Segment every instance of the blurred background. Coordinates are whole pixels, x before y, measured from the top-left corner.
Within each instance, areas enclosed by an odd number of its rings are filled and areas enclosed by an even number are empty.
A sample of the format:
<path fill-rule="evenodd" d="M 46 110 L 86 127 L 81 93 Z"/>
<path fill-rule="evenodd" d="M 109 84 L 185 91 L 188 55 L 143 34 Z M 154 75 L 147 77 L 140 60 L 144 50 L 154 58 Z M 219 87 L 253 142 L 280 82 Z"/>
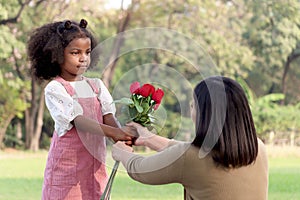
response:
<path fill-rule="evenodd" d="M 201 46 L 211 57 L 217 68 L 217 73 L 233 78 L 242 84 L 248 96 L 259 137 L 267 144 L 294 146 L 300 146 L 300 4 L 299 0 L 256 1 L 252 0 L 143 0 L 131 0 L 118 1 L 92 0 L 86 1 L 68 0 L 0 0 L 0 115 L 0 145 L 1 149 L 9 148 L 35 151 L 48 148 L 53 130 L 53 122 L 44 104 L 43 88 L 46 83 L 38 84 L 29 74 L 30 63 L 28 61 L 26 51 L 26 43 L 32 30 L 46 23 L 67 19 L 78 21 L 82 18 L 87 19 L 90 28 L 100 43 L 112 37 L 113 39 L 112 47 L 105 52 L 113 61 L 99 71 L 95 70 L 88 72 L 91 76 L 96 76 L 102 79 L 111 92 L 119 82 L 123 75 L 133 68 L 147 64 L 147 70 L 139 69 L 130 75 L 133 80 L 143 76 L 158 76 L 156 72 L 160 65 L 173 70 L 179 73 L 193 85 L 199 82 L 199 73 L 187 60 L 173 52 L 157 49 L 147 48 L 125 54 L 116 58 L 115 54 L 121 51 L 123 45 L 127 45 L 125 38 L 113 36 L 126 31 L 148 27 L 159 27 L 178 32 Z M 170 138 L 174 137 L 180 128 L 178 124 L 189 129 L 183 129 L 184 134 L 178 139 L 189 139 L 192 131 L 192 124 L 188 110 L 183 110 L 182 105 L 188 105 L 191 99 L 187 94 L 188 89 L 175 78 L 169 82 L 178 92 L 177 94 L 165 87 L 166 94 L 163 103 L 167 118 L 164 127 L 160 134 Z M 179 45 L 185 49 L 186 55 L 198 54 L 185 43 L 181 45 L 178 39 Z M 129 85 L 122 84 L 125 90 L 129 95 Z"/>
<path fill-rule="evenodd" d="M 189 106 L 191 99 L 191 90 L 203 77 L 205 70 L 213 69 L 212 74 L 228 76 L 238 81 L 245 89 L 253 114 L 258 135 L 267 144 L 269 163 L 269 200 L 300 199 L 300 187 L 299 183 L 300 173 L 300 85 L 300 0 L 294 0 L 130 0 L 91 0 L 87 1 L 75 0 L 0 0 L 0 200 L 40 199 L 43 175 L 48 150 L 53 132 L 54 124 L 45 106 L 43 88 L 47 83 L 38 83 L 29 75 L 30 64 L 27 57 L 26 44 L 30 34 L 34 29 L 46 23 L 68 19 L 79 21 L 83 17 L 89 22 L 88 27 L 94 34 L 100 45 L 100 61 L 85 75 L 101 78 L 109 89 L 114 98 L 128 97 L 131 81 L 149 82 L 153 81 L 166 92 L 158 114 L 165 117 L 159 135 L 182 140 L 190 140 L 193 136 L 193 125 L 190 119 Z M 181 185 L 148 186 L 132 181 L 120 166 L 113 188 L 112 195 L 113 199 L 173 199 L 182 199 L 183 193 Z M 147 41 L 160 48 L 134 48 L 142 45 L 140 39 L 148 36 Z M 114 161 L 107 155 L 107 167 L 110 171 Z M 138 33 L 130 41 L 122 33 Z M 149 27 L 156 28 L 157 32 L 149 35 Z"/>

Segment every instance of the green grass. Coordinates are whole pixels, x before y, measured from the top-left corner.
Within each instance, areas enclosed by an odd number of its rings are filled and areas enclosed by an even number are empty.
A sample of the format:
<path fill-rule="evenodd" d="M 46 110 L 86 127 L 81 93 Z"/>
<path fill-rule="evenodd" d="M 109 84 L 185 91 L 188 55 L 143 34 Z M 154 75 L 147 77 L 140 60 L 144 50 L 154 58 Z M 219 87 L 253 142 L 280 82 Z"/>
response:
<path fill-rule="evenodd" d="M 31 152 L 18 152 L 8 153 L 0 152 L 0 200 L 39 200 L 41 196 L 43 177 L 43 172 L 45 167 L 47 152 L 29 153 Z M 146 199 L 152 200 L 156 199 L 177 200 L 183 199 L 183 188 L 178 184 L 173 184 L 161 186 L 150 186 L 141 184 L 130 179 L 121 164 L 115 178 L 112 189 L 111 198 L 117 200 L 121 199 L 123 200 Z M 109 159 L 107 164 L 109 174 L 114 162 L 112 159 Z"/>
<path fill-rule="evenodd" d="M 41 193 L 41 187 L 43 179 L 43 172 L 45 164 L 46 155 L 45 151 L 37 154 L 21 152 L 5 154 L 2 151 L 0 154 L 0 200 L 33 200 L 40 199 Z"/>
<path fill-rule="evenodd" d="M 152 200 L 158 199 L 171 200 L 182 200 L 183 198 L 183 188 L 178 184 L 163 185 L 157 186 L 146 185 L 136 182 L 132 181 L 124 172 L 118 172 L 115 181 L 113 185 L 111 196 L 112 199 L 133 200 L 147 199 Z"/>
<path fill-rule="evenodd" d="M 282 158 L 270 158 L 269 161 L 270 168 L 269 171 L 269 199 L 276 200 L 300 200 L 300 158 L 298 157 L 294 157 L 296 158 L 290 157 L 284 158 L 280 157 Z"/>
<path fill-rule="evenodd" d="M 47 152 L 29 153 L 31 152 L 0 152 L 0 200 L 40 200 L 43 177 L 43 172 L 46 160 Z M 300 200 L 300 158 L 298 155 L 292 156 L 294 155 L 281 156 L 269 156 L 269 200 Z M 148 199 L 152 200 L 156 199 L 173 200 L 179 200 L 183 199 L 183 188 L 177 184 L 154 186 L 144 185 L 130 179 L 121 165 L 120 166 L 114 182 L 112 190 L 112 199 L 119 200 L 119 199 L 123 200 Z M 113 162 L 110 158 L 108 161 L 108 171 L 113 166 Z"/>

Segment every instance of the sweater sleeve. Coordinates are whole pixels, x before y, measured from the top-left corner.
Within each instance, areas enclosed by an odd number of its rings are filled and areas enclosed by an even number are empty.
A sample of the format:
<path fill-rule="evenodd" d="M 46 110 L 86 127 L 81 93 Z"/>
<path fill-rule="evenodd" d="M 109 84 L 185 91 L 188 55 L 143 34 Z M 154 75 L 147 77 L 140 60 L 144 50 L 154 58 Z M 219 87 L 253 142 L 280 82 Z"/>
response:
<path fill-rule="evenodd" d="M 146 157 L 139 155 L 135 155 L 130 158 L 127 162 L 125 167 L 126 167 L 128 173 L 131 178 L 142 183 L 156 185 L 160 184 L 177 183 L 181 183 L 184 169 L 185 153 L 191 144 L 187 143 L 179 143 L 169 147 L 162 151 L 151 156 Z"/>

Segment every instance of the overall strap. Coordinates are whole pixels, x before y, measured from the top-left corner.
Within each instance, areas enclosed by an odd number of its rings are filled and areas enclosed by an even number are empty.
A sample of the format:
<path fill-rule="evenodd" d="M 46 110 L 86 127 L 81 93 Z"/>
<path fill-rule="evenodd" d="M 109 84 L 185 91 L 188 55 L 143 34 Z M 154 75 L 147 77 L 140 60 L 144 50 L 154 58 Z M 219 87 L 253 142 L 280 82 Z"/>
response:
<path fill-rule="evenodd" d="M 63 79 L 62 77 L 58 76 L 53 80 L 55 80 L 59 82 L 63 85 L 67 92 L 70 96 L 74 96 L 75 95 L 75 91 L 74 89 L 69 82 Z"/>
<path fill-rule="evenodd" d="M 94 93 L 98 95 L 100 91 L 99 92 L 100 88 L 98 88 L 94 80 L 93 80 L 89 78 L 83 77 L 83 79 L 87 81 L 87 82 L 91 87 L 93 89 Z"/>

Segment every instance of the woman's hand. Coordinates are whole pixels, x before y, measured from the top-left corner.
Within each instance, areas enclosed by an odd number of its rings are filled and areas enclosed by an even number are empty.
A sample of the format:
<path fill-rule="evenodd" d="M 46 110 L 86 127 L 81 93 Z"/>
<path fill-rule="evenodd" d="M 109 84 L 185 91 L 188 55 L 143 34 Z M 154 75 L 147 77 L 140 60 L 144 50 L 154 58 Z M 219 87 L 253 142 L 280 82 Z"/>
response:
<path fill-rule="evenodd" d="M 138 135 L 134 142 L 134 145 L 139 146 L 146 146 L 146 141 L 156 135 L 154 134 L 147 129 L 147 128 L 140 125 L 140 124 L 133 122 L 129 122 L 131 123 L 126 124 L 126 128 L 127 126 L 131 131 L 130 130 L 131 134 L 133 134 Z"/>
<path fill-rule="evenodd" d="M 121 129 L 121 126 L 113 114 L 107 114 L 103 116 L 103 122 L 104 124 L 109 126 L 112 127 L 111 129 L 107 128 L 108 129 L 104 130 L 105 135 L 110 138 L 115 142 L 120 141 L 125 141 L 129 144 L 133 143 L 132 142 L 132 140 L 135 136 L 134 134 L 130 134 L 132 133 L 127 129 L 123 127 Z M 104 127 L 104 125 L 101 126 Z"/>
<path fill-rule="evenodd" d="M 139 135 L 138 137 L 133 144 L 137 146 L 144 146 L 148 147 L 153 150 L 158 151 L 160 151 L 164 149 L 169 146 L 170 139 L 157 135 L 151 132 L 145 127 L 144 127 L 137 123 L 131 122 L 125 125 L 128 127 L 130 127 L 130 128 L 135 130 Z"/>
<path fill-rule="evenodd" d="M 118 142 L 114 144 L 112 150 L 112 156 L 114 160 L 123 162 L 123 163 L 125 162 L 126 163 L 128 156 L 129 158 L 128 152 L 133 152 L 133 148 L 127 145 L 123 142 Z"/>

